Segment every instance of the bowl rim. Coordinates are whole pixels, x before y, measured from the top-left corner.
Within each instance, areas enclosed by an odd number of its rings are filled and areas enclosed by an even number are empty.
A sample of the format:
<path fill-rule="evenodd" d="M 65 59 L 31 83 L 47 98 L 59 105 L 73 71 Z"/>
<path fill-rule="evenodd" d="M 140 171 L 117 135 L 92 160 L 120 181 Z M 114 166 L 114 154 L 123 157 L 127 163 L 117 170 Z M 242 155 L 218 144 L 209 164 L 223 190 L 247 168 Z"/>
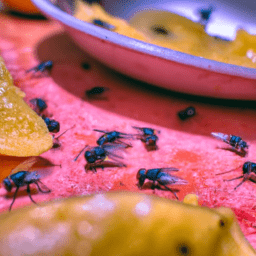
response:
<path fill-rule="evenodd" d="M 90 23 L 85 22 L 76 18 L 62 10 L 49 0 L 31 0 L 35 6 L 43 12 L 47 16 L 51 18 L 59 21 L 67 26 L 80 31 L 88 34 L 102 40 L 105 40 L 122 47 L 126 47 L 133 50 L 156 57 L 175 62 L 185 65 L 195 67 L 212 72 L 241 77 L 248 79 L 256 79 L 256 68 L 250 68 L 232 64 L 230 64 L 200 57 L 177 51 L 167 48 L 148 43 L 111 31 L 105 29 Z"/>

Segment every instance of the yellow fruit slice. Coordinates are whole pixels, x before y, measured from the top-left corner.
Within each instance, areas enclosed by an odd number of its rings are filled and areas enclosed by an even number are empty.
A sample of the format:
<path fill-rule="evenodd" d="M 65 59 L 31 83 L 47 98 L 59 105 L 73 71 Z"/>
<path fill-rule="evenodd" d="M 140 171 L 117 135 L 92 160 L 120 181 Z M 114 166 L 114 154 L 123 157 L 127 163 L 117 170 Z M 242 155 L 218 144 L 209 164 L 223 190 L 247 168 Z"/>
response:
<path fill-rule="evenodd" d="M 39 206 L 35 205 L 10 212 L 0 216 L 1 227 L 0 232 L 0 255 L 41 255 L 106 256 L 132 256 L 136 255 L 161 256 L 255 256 L 255 251 L 244 237 L 232 211 L 227 208 L 212 209 L 196 206 L 148 195 L 129 192 L 109 192 L 107 193 L 49 202 Z"/>
<path fill-rule="evenodd" d="M 48 150 L 52 147 L 52 137 L 49 133 L 48 129 L 43 119 L 36 114 L 23 100 L 25 93 L 13 85 L 12 77 L 6 68 L 3 60 L 0 57 L 0 154 L 14 156 L 37 156 Z"/>

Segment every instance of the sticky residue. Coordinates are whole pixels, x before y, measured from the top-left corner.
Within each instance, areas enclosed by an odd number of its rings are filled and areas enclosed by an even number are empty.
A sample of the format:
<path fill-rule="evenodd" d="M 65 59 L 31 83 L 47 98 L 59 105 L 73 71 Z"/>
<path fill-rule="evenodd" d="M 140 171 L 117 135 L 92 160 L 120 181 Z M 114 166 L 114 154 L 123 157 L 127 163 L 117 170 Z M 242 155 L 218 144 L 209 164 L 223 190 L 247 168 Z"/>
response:
<path fill-rule="evenodd" d="M 106 217 L 109 213 L 113 212 L 115 208 L 115 203 L 111 200 L 107 199 L 104 195 L 100 194 L 96 195 L 90 200 L 85 204 L 83 204 L 82 209 L 83 211 L 87 211 L 91 213 L 97 218 L 102 218 Z"/>
<path fill-rule="evenodd" d="M 40 219 L 38 218 L 48 220 L 54 218 L 56 210 L 56 207 L 52 207 L 53 206 L 49 207 L 40 207 L 33 209 L 30 213 L 30 217 L 34 219 Z"/>
<path fill-rule="evenodd" d="M 151 210 L 152 206 L 151 208 L 151 203 L 150 199 L 146 199 L 136 204 L 135 209 L 135 214 L 139 216 L 145 216 L 149 214 Z"/>
<path fill-rule="evenodd" d="M 93 240 L 97 239 L 102 235 L 102 231 L 101 230 L 98 226 L 94 225 L 91 225 L 89 222 L 85 221 L 81 221 L 83 222 L 78 223 L 77 230 L 78 234 L 82 237 Z"/>
<path fill-rule="evenodd" d="M 79 234 L 79 235 L 88 237 L 89 236 L 90 236 L 93 230 L 93 226 L 87 221 L 84 221 L 80 222 L 77 228 L 77 230 Z"/>
<path fill-rule="evenodd" d="M 7 254 L 12 256 L 21 255 L 31 255 L 35 254 L 39 251 L 45 252 L 49 252 L 58 243 L 62 243 L 63 245 L 67 242 L 70 228 L 70 225 L 66 223 L 62 223 L 52 227 L 51 231 L 43 232 L 38 228 L 33 226 L 27 226 L 24 228 L 18 228 L 9 235 L 8 239 L 8 243 L 5 243 L 7 247 L 11 248 L 11 254 Z M 6 249 L 2 247 L 3 251 Z M 58 233 L 58 236 L 55 235 Z"/>

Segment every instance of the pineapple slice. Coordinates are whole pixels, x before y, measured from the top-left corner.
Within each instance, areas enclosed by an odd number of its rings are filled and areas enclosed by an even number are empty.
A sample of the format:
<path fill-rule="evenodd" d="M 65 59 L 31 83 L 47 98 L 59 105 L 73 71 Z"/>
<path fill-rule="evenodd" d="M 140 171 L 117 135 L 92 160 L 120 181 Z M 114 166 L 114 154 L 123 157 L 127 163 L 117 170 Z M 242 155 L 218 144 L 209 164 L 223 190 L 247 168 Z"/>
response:
<path fill-rule="evenodd" d="M 11 76 L 6 67 L 2 58 L 0 58 L 0 154 L 5 155 L 24 157 L 27 156 L 37 156 L 48 150 L 52 147 L 52 138 L 45 123 L 42 118 L 37 115 L 23 100 L 25 93 L 13 85 L 13 81 Z"/>

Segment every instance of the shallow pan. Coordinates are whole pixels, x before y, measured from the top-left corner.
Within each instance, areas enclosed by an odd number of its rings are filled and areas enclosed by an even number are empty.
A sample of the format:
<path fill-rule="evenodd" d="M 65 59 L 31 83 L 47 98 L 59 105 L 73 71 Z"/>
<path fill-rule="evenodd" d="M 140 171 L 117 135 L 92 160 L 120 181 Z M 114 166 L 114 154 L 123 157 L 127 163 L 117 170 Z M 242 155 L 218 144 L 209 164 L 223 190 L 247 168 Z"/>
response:
<path fill-rule="evenodd" d="M 124 36 L 89 23 L 79 20 L 72 16 L 74 7 L 74 1 L 68 0 L 51 1 L 49 0 L 32 0 L 35 5 L 47 16 L 60 22 L 73 39 L 79 46 L 96 59 L 119 72 L 139 80 L 175 91 L 204 96 L 219 98 L 249 100 L 256 100 L 256 69 L 228 64 L 191 55 L 155 45 Z M 256 34 L 256 24 L 253 18 L 256 16 L 256 6 L 249 0 L 240 1 L 235 3 L 231 0 L 223 0 L 219 1 L 214 1 L 215 13 L 214 22 L 208 26 L 210 35 L 211 34 L 232 39 L 238 27 L 242 27 L 251 33 Z M 149 0 L 139 0 L 129 1 L 129 5 L 127 5 L 127 0 L 114 1 L 108 0 L 100 2 L 108 13 L 121 17 L 128 20 L 133 14 L 139 10 L 148 9 L 155 9 L 168 10 L 185 16 L 195 20 L 195 11 L 212 3 L 208 1 L 171 1 L 161 0 L 157 1 Z"/>

